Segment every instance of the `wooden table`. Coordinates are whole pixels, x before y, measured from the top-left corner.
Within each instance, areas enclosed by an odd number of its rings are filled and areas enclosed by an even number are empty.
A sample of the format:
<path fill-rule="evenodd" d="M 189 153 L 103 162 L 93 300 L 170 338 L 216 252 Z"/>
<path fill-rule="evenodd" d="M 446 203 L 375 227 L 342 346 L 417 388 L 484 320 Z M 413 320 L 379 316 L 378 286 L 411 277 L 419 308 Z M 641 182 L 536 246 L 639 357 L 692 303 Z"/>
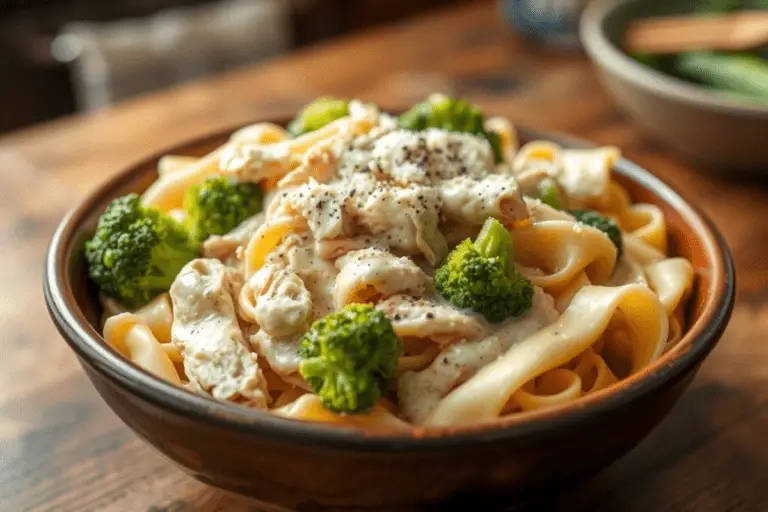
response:
<path fill-rule="evenodd" d="M 574 495 L 552 497 L 552 510 L 647 511 L 768 511 L 768 327 L 768 191 L 755 184 L 707 178 L 646 137 L 620 112 L 596 81 L 592 68 L 582 55 L 543 50 L 512 36 L 498 17 L 494 2 L 465 4 L 377 32 L 355 36 L 235 73 L 132 101 L 100 114 L 68 118 L 0 139 L 0 240 L 4 262 L 0 271 L 0 511 L 257 511 L 248 501 L 207 487 L 181 472 L 124 427 L 93 390 L 72 354 L 49 321 L 41 293 L 42 254 L 61 216 L 97 184 L 137 159 L 185 139 L 256 119 L 284 114 L 323 92 L 392 104 L 408 104 L 435 90 L 458 93 L 494 112 L 541 129 L 560 130 L 623 148 L 626 154 L 677 187 L 704 207 L 722 229 L 734 253 L 739 280 L 738 302 L 728 331 L 687 394 L 665 422 L 633 452 Z"/>

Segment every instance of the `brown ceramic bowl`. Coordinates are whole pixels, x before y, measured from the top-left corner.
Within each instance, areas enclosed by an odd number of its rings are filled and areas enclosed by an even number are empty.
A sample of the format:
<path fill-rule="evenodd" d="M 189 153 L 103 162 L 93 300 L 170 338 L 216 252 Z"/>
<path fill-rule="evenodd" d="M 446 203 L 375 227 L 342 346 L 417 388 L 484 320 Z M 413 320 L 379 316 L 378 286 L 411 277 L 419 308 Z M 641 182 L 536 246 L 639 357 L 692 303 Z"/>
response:
<path fill-rule="evenodd" d="M 678 346 L 655 364 L 614 386 L 567 405 L 546 410 L 510 416 L 492 422 L 457 428 L 415 429 L 411 432 L 361 431 L 279 418 L 257 410 L 215 401 L 168 384 L 128 362 L 107 346 L 98 331 L 99 307 L 94 288 L 87 282 L 82 253 L 83 241 L 92 233 L 97 219 L 112 199 L 125 193 L 143 191 L 156 177 L 156 156 L 131 167 L 107 182 L 65 217 L 54 236 L 46 259 L 44 289 L 48 308 L 59 330 L 76 354 L 84 370 L 105 401 L 130 428 L 197 479 L 291 509 L 310 510 L 345 507 L 402 510 L 469 499 L 475 509 L 483 503 L 514 503 L 545 488 L 549 495 L 559 487 L 590 476 L 635 446 L 672 408 L 722 334 L 732 309 L 734 297 L 734 272 L 729 251 L 710 221 L 655 176 L 624 159 L 615 168 L 618 180 L 627 187 L 635 200 L 659 205 L 668 218 L 670 245 L 675 254 L 691 259 L 696 270 L 696 287 L 688 313 L 689 330 Z M 221 134 L 171 149 L 167 153 L 201 155 L 223 142 L 228 134 Z M 571 147 L 581 143 L 560 137 L 521 130 L 522 139 L 547 138 Z"/>
<path fill-rule="evenodd" d="M 738 100 L 696 84 L 673 77 L 637 62 L 622 51 L 619 45 L 628 24 L 634 19 L 660 15 L 690 13 L 705 4 L 707 0 L 596 0 L 590 3 L 582 18 L 581 37 L 587 52 L 596 65 L 600 78 L 617 102 L 642 126 L 659 140 L 694 161 L 711 167 L 763 173 L 768 169 L 768 147 L 765 143 L 765 135 L 768 131 L 768 106 Z"/>

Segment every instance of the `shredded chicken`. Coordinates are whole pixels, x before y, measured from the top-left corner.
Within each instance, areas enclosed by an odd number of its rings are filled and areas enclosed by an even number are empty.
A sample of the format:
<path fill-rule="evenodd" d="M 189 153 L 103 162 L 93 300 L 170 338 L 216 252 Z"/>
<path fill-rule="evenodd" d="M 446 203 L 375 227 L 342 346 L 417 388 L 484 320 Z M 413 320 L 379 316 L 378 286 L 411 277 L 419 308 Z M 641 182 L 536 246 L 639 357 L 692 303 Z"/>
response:
<path fill-rule="evenodd" d="M 254 143 L 247 141 L 235 140 L 229 142 L 222 151 L 219 162 L 219 168 L 223 174 L 231 176 L 239 181 L 254 182 L 260 182 L 266 179 L 284 175 L 291 164 L 291 149 L 288 141 L 265 144 Z"/>
<path fill-rule="evenodd" d="M 278 338 L 271 336 L 264 330 L 259 330 L 249 336 L 249 341 L 252 348 L 261 356 L 265 358 L 272 370 L 282 377 L 292 376 L 297 374 L 301 358 L 299 355 L 299 337 Z"/>
<path fill-rule="evenodd" d="M 377 237 L 386 239 L 387 244 L 393 249 L 408 254 L 424 254 L 434 265 L 448 253 L 448 247 L 443 236 L 438 229 L 440 203 L 437 191 L 432 187 L 413 185 L 406 187 L 393 186 L 385 182 L 378 182 L 372 190 L 360 192 L 357 197 L 354 210 L 358 224 L 369 233 Z"/>
<path fill-rule="evenodd" d="M 472 134 L 430 129 L 423 132 L 415 132 L 400 130 L 392 132 L 380 138 L 376 143 L 372 152 L 373 161 L 371 165 L 374 171 L 402 185 L 414 183 L 429 184 L 440 180 L 449 179 L 459 176 L 465 176 L 478 179 L 485 176 L 495 168 L 492 148 L 484 138 Z"/>
<path fill-rule="evenodd" d="M 502 174 L 491 174 L 479 180 L 475 180 L 464 176 L 441 182 L 438 187 L 444 217 L 458 223 L 480 225 L 489 217 L 495 217 L 505 224 L 526 219 L 528 215 L 527 207 L 518 189 L 514 177 Z"/>
<path fill-rule="evenodd" d="M 175 279 L 170 291 L 174 313 L 172 332 L 172 341 L 180 350 L 184 359 L 184 370 L 194 388 L 220 399 L 235 401 L 262 408 L 266 407 L 268 399 L 265 379 L 257 363 L 256 355 L 250 352 L 246 344 L 235 313 L 234 298 L 238 295 L 242 276 L 215 259 L 196 259 L 187 264 Z"/>
<path fill-rule="evenodd" d="M 312 309 L 312 298 L 299 275 L 290 268 L 280 268 L 271 265 L 267 265 L 251 276 L 241 292 L 241 305 L 248 304 L 249 314 L 262 329 L 272 336 L 288 336 L 307 329 Z"/>
<path fill-rule="evenodd" d="M 312 178 L 308 183 L 291 192 L 289 201 L 292 209 L 300 213 L 307 221 L 311 231 L 316 239 L 324 239 L 342 236 L 345 232 L 346 214 L 344 208 L 345 197 L 338 187 L 326 184 L 319 183 Z"/>
<path fill-rule="evenodd" d="M 215 258 L 224 262 L 234 255 L 238 247 L 244 247 L 262 224 L 265 222 L 265 214 L 261 212 L 249 218 L 244 221 L 230 232 L 223 235 L 213 235 L 204 241 L 201 248 L 201 253 L 204 258 Z"/>
<path fill-rule="evenodd" d="M 390 319 L 396 334 L 402 338 L 416 338 L 432 341 L 440 345 L 446 345 L 460 341 L 468 341 L 480 339 L 487 333 L 486 327 L 477 315 L 470 315 L 447 304 L 442 304 L 430 299 L 418 299 L 405 295 L 395 295 L 378 304 L 376 308 L 384 312 Z"/>
<path fill-rule="evenodd" d="M 343 256 L 350 252 L 368 248 L 386 249 L 388 246 L 384 240 L 372 236 L 364 235 L 360 235 L 348 238 L 341 238 L 325 240 L 319 240 L 315 242 L 315 250 L 318 256 L 326 260 L 334 260 Z"/>

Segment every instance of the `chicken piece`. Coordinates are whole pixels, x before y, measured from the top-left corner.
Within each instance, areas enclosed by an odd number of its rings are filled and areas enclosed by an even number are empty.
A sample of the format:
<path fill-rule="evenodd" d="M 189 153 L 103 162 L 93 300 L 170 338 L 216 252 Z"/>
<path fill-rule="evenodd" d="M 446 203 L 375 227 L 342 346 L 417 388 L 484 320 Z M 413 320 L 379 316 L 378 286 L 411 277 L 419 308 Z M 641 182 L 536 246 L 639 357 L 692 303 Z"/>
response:
<path fill-rule="evenodd" d="M 334 310 L 333 295 L 335 280 L 338 271 L 334 263 L 316 252 L 316 244 L 308 234 L 302 234 L 290 233 L 265 257 L 265 265 L 275 268 L 286 268 L 295 273 L 300 277 L 311 296 L 312 312 L 310 316 L 312 320 L 322 317 Z"/>
<path fill-rule="evenodd" d="M 442 351 L 427 368 L 419 372 L 405 372 L 398 380 L 397 385 L 399 401 L 404 414 L 416 424 L 422 423 L 436 407 L 439 401 L 453 389 L 471 377 L 479 370 L 505 353 L 509 348 L 557 319 L 559 314 L 555 308 L 553 299 L 539 288 L 535 288 L 532 308 L 520 317 L 511 319 L 500 325 L 492 335 L 479 341 L 466 341 L 453 344 Z"/>
<path fill-rule="evenodd" d="M 272 370 L 279 375 L 284 378 L 292 376 L 298 376 L 299 366 L 301 359 L 299 354 L 300 342 L 300 337 L 296 336 L 285 338 L 278 338 L 271 336 L 262 329 L 255 332 L 249 336 L 249 342 L 252 348 L 259 356 L 264 357 Z"/>
<path fill-rule="evenodd" d="M 408 254 L 422 253 L 435 266 L 448 252 L 447 242 L 438 228 L 439 218 L 438 214 L 440 203 L 436 190 L 431 187 L 412 185 L 405 187 L 393 186 L 384 182 L 379 182 L 372 189 L 357 194 L 353 207 L 357 222 L 365 230 L 376 237 L 384 240 L 392 249 Z"/>
<path fill-rule="evenodd" d="M 612 168 L 621 157 L 620 151 L 614 147 L 602 147 L 593 149 L 573 149 L 563 150 L 562 157 L 562 169 L 558 176 L 558 181 L 566 193 L 568 197 L 578 201 L 598 201 L 608 195 L 611 178 Z"/>
<path fill-rule="evenodd" d="M 315 242 L 315 251 L 319 257 L 328 260 L 333 260 L 342 257 L 350 252 L 368 248 L 375 248 L 384 250 L 389 247 L 384 240 L 371 236 L 362 235 L 354 237 L 323 240 L 319 240 Z"/>
<path fill-rule="evenodd" d="M 289 197 L 289 201 L 292 208 L 305 218 L 315 239 L 326 239 L 339 237 L 349 230 L 348 226 L 351 221 L 347 216 L 344 206 L 346 197 L 343 191 L 332 185 L 318 183 L 314 179 L 310 179 L 308 183 L 291 192 Z"/>
<path fill-rule="evenodd" d="M 236 316 L 234 300 L 240 288 L 241 275 L 214 259 L 195 259 L 185 265 L 175 280 L 170 291 L 174 313 L 172 332 L 172 341 L 180 350 L 184 359 L 184 370 L 193 387 L 218 399 L 234 401 L 265 409 L 268 399 L 265 379 L 258 365 L 256 355 L 250 352 L 246 344 Z"/>
<path fill-rule="evenodd" d="M 343 145 L 335 148 L 339 162 L 339 174 L 346 180 L 357 174 L 365 173 L 370 175 L 370 169 L 369 164 L 372 159 L 372 152 L 376 141 L 386 134 L 399 129 L 397 118 L 383 113 L 377 113 L 376 125 L 367 133 L 361 134 L 344 141 Z M 350 116 L 356 116 L 358 110 L 350 102 Z"/>
<path fill-rule="evenodd" d="M 440 345 L 446 345 L 463 340 L 470 341 L 482 338 L 487 331 L 483 323 L 478 316 L 468 314 L 456 308 L 446 304 L 441 304 L 429 299 L 418 299 L 405 295 L 394 295 L 379 303 L 375 308 L 384 312 L 391 320 L 395 333 L 401 338 L 414 338 L 432 341 Z"/>
<path fill-rule="evenodd" d="M 530 216 L 533 222 L 540 222 L 554 220 L 562 220 L 576 222 L 573 216 L 565 211 L 555 209 L 539 200 L 528 197 L 526 197 L 525 200 Z"/>
<path fill-rule="evenodd" d="M 221 173 L 232 177 L 238 181 L 258 183 L 267 179 L 285 175 L 291 167 L 291 141 L 284 141 L 268 144 L 255 143 L 251 141 L 233 140 L 223 147 L 219 160 L 219 168 Z"/>
<path fill-rule="evenodd" d="M 247 219 L 228 233 L 221 235 L 212 235 L 202 243 L 201 249 L 201 253 L 204 258 L 216 258 L 223 262 L 228 260 L 236 251 L 238 247 L 244 247 L 262 224 L 265 222 L 265 214 L 261 212 Z"/>
<path fill-rule="evenodd" d="M 353 251 L 336 261 L 336 265 L 339 270 L 335 285 L 335 304 L 338 309 L 350 303 L 363 303 L 383 299 L 399 293 L 403 293 L 416 297 L 420 297 L 432 290 L 432 282 L 428 275 L 411 260 L 405 257 L 398 257 L 384 251 L 376 249 L 364 249 L 357 251 Z"/>
<path fill-rule="evenodd" d="M 288 336 L 307 329 L 312 309 L 312 298 L 299 275 L 289 268 L 266 265 L 250 277 L 241 291 L 239 303 L 243 317 L 257 324 L 270 335 L 281 337 Z"/>
<path fill-rule="evenodd" d="M 376 141 L 372 153 L 371 168 L 379 175 L 402 185 L 413 183 L 429 184 L 459 176 L 465 176 L 477 179 L 484 177 L 495 168 L 493 152 L 489 143 L 484 138 L 471 134 L 432 129 L 421 132 L 398 130 L 385 135 Z"/>
<path fill-rule="evenodd" d="M 289 173 L 278 182 L 278 188 L 294 187 L 307 183 L 311 178 L 320 183 L 328 183 L 335 177 L 337 169 L 337 158 L 335 153 L 330 146 L 336 139 L 340 139 L 343 136 L 337 136 L 329 140 L 328 144 L 319 144 L 312 148 L 303 156 L 301 164 L 295 169 Z"/>
<path fill-rule="evenodd" d="M 505 224 L 516 222 L 528 218 L 527 208 L 519 191 L 514 177 L 502 174 L 491 174 L 480 180 L 474 180 L 464 176 L 443 181 L 437 185 L 442 206 L 442 213 L 445 218 L 460 224 L 480 225 L 489 217 L 494 217 Z"/>

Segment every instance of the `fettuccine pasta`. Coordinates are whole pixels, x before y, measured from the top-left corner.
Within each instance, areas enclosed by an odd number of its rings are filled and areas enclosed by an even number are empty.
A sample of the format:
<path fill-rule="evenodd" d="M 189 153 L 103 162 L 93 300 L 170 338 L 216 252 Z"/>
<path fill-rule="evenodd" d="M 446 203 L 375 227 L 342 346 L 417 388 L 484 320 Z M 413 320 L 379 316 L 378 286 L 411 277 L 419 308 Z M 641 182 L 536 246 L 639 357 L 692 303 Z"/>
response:
<path fill-rule="evenodd" d="M 158 160 L 158 180 L 143 193 L 137 206 L 126 199 L 106 217 L 85 249 L 91 275 L 101 291 L 105 341 L 125 358 L 162 379 L 208 397 L 271 412 L 280 417 L 358 428 L 406 429 L 412 426 L 447 426 L 469 424 L 568 404 L 611 387 L 673 350 L 686 333 L 686 304 L 694 289 L 695 272 L 691 261 L 667 254 L 667 224 L 661 207 L 635 202 L 611 172 L 620 155 L 618 148 L 570 149 L 549 141 L 520 142 L 513 124 L 501 117 L 485 119 L 475 106 L 437 94 L 397 118 L 363 102 L 321 98 L 303 110 L 287 128 L 264 121 L 237 130 L 224 145 L 201 157 L 171 154 Z M 117 247 L 108 246 L 112 239 L 132 240 L 135 230 L 145 238 Z M 150 238 L 145 230 L 160 225 Z"/>

